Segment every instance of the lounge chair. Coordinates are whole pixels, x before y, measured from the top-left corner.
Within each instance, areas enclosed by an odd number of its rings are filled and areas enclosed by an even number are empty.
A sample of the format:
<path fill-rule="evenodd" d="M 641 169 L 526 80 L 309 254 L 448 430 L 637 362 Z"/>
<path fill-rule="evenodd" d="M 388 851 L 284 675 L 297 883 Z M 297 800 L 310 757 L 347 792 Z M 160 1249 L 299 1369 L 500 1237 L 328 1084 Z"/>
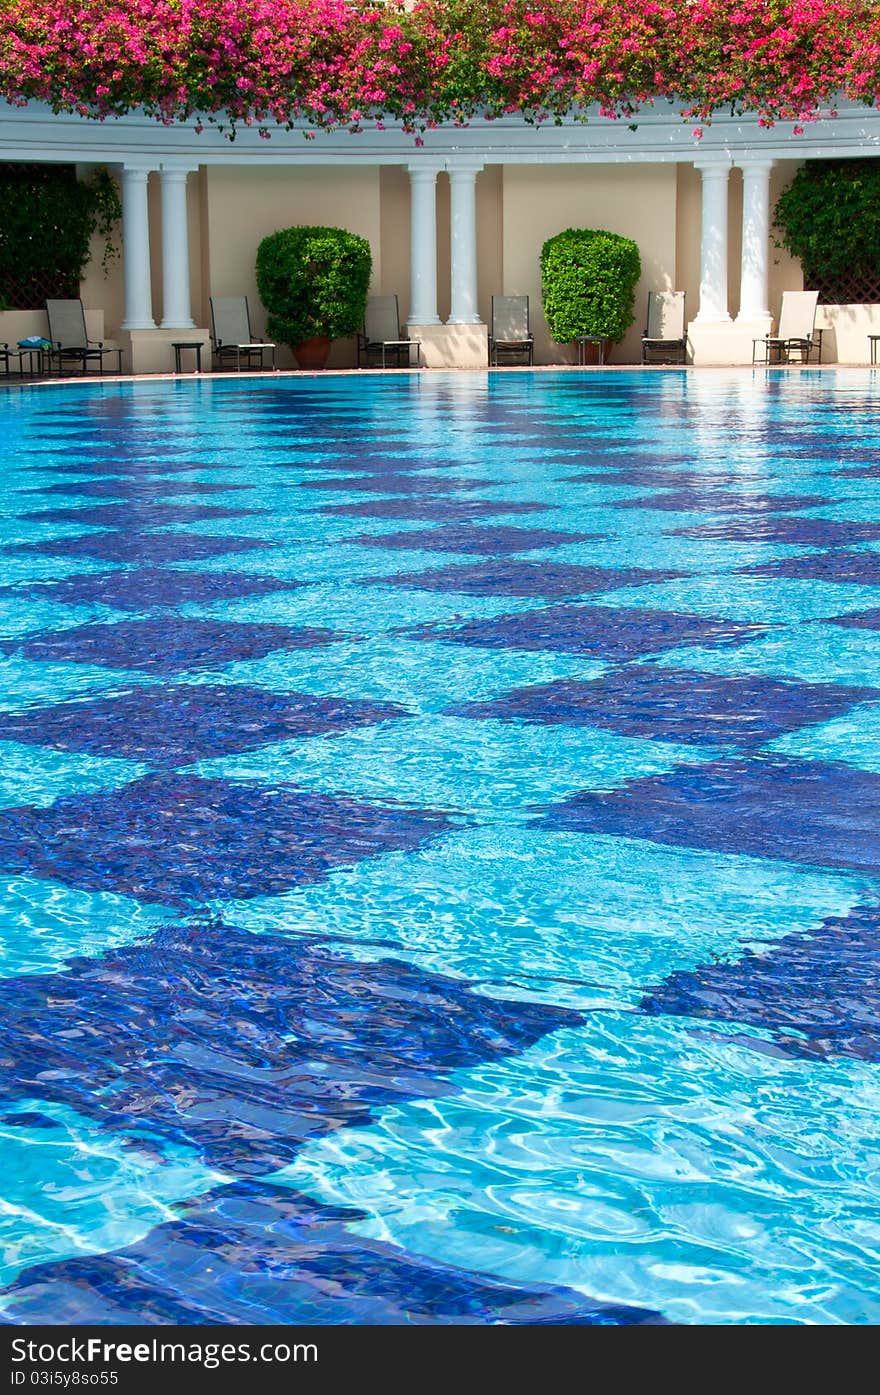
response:
<path fill-rule="evenodd" d="M 489 340 L 489 363 L 498 366 L 500 358 L 510 362 L 521 356 L 528 365 L 533 365 L 534 341 L 530 328 L 528 296 L 493 296 L 491 303 L 491 328 Z"/>
<path fill-rule="evenodd" d="M 641 359 L 643 364 L 651 362 L 685 362 L 687 349 L 685 325 L 685 293 L 681 291 L 650 291 L 648 297 L 646 328 L 642 338 Z"/>
<path fill-rule="evenodd" d="M 83 303 L 81 299 L 47 299 L 45 303 L 48 318 L 51 349 L 47 351 L 50 365 L 56 362 L 60 372 L 66 362 L 80 363 L 84 375 L 90 362 L 97 362 L 99 374 L 104 372 L 104 359 L 109 356 L 116 355 L 117 362 L 115 371 L 120 373 L 122 366 L 122 351 L 119 347 L 100 341 L 92 341 L 88 337 Z"/>
<path fill-rule="evenodd" d="M 247 296 L 209 297 L 212 327 L 212 346 L 214 358 L 219 365 L 234 361 L 237 372 L 241 370 L 243 359 L 246 367 L 251 367 L 254 359 L 258 357 L 260 370 L 265 368 L 264 355 L 267 351 L 271 353 L 271 370 L 275 369 L 276 344 L 272 342 L 255 340 L 251 328 Z"/>
<path fill-rule="evenodd" d="M 813 347 L 818 345 L 821 359 L 821 341 L 816 337 L 815 320 L 818 298 L 818 291 L 783 291 L 777 334 L 753 340 L 753 362 L 760 361 L 765 363 L 790 361 L 792 353 L 798 353 L 800 362 L 808 362 Z M 761 345 L 761 355 L 759 360 L 757 347 Z"/>
<path fill-rule="evenodd" d="M 394 359 L 397 367 L 412 365 L 411 349 L 416 348 L 416 367 L 421 342 L 403 337 L 400 331 L 398 298 L 396 294 L 371 297 L 367 300 L 363 330 L 357 341 L 357 359 L 359 368 L 363 362 L 368 366 L 380 357 L 382 369 L 387 368 L 389 357 Z"/>

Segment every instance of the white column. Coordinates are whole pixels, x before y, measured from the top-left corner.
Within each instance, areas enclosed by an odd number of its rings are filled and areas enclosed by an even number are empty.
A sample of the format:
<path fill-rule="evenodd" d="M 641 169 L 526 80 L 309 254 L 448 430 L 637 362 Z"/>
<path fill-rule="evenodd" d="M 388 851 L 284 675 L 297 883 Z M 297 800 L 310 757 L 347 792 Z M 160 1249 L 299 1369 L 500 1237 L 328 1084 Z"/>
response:
<path fill-rule="evenodd" d="M 477 302 L 476 190 L 475 185 L 477 172 L 482 168 L 482 161 L 449 165 L 451 193 L 451 311 L 448 324 L 480 324 Z"/>
<path fill-rule="evenodd" d="M 121 172 L 123 220 L 122 231 L 124 290 L 124 317 L 121 328 L 127 330 L 156 328 L 152 312 L 152 300 L 147 189 L 149 166 L 125 165 Z"/>
<path fill-rule="evenodd" d="M 769 317 L 768 288 L 770 228 L 770 199 L 769 194 L 770 176 L 773 160 L 743 162 L 743 201 L 741 289 L 738 319 L 751 320 Z"/>
<path fill-rule="evenodd" d="M 730 165 L 714 163 L 696 166 L 702 173 L 701 273 L 700 284 L 700 302 L 696 321 L 724 322 L 730 319 L 728 308 L 728 185 Z"/>
<path fill-rule="evenodd" d="M 187 192 L 188 168 L 161 167 L 161 204 L 163 291 L 163 316 L 161 329 L 186 329 L 195 327 L 191 315 Z"/>
<path fill-rule="evenodd" d="M 440 324 L 437 309 L 436 183 L 438 166 L 409 165 L 411 195 L 410 306 L 408 321 L 419 325 Z"/>

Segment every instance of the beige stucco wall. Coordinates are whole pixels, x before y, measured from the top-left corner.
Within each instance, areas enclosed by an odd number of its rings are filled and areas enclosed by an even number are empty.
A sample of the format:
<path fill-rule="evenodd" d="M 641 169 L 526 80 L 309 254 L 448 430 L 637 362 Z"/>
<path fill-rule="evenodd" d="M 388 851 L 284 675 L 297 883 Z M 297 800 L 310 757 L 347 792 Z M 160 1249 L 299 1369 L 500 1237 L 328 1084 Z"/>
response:
<path fill-rule="evenodd" d="M 636 291 L 635 321 L 621 345 L 612 350 L 612 362 L 638 362 L 648 289 L 670 289 L 674 283 L 676 263 L 676 167 L 672 165 L 575 165 L 505 166 L 503 170 L 503 224 L 502 255 L 504 294 L 529 294 L 536 363 L 572 362 L 571 348 L 551 342 L 542 310 L 539 258 L 543 241 L 568 227 L 605 229 L 630 237 L 639 245 L 643 274 Z"/>
<path fill-rule="evenodd" d="M 318 167 L 277 169 L 260 166 L 211 167 L 205 174 L 207 261 L 208 284 L 213 295 L 246 294 L 249 298 L 254 334 L 264 336 L 266 315 L 258 296 L 255 275 L 256 248 L 263 237 L 279 229 L 299 224 L 340 226 L 366 237 L 373 251 L 373 287 L 382 286 L 380 169 L 375 166 Z M 341 340 L 334 343 L 329 366 L 349 366 L 355 362 L 355 341 Z M 280 367 L 295 366 L 286 348 L 278 355 Z"/>

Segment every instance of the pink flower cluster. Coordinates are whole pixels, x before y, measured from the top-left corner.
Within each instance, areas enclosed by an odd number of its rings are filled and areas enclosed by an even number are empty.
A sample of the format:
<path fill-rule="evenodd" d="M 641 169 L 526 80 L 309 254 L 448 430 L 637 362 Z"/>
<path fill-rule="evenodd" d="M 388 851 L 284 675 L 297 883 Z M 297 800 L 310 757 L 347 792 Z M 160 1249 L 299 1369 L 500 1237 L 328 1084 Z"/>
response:
<path fill-rule="evenodd" d="M 192 118 L 258 126 L 266 134 L 276 125 L 360 126 L 367 121 L 397 119 L 414 132 L 440 123 L 516 113 L 538 122 L 597 105 L 608 118 L 632 117 L 656 99 L 673 99 L 687 118 L 706 123 L 717 110 L 757 113 L 766 124 L 781 118 L 802 123 L 842 98 L 878 105 L 880 90 L 880 9 L 874 0 L 421 0 L 410 10 L 397 0 L 350 3 L 346 0 L 0 0 L 0 93 L 13 105 L 40 100 L 54 108 L 101 118 L 139 108 L 166 123 Z"/>

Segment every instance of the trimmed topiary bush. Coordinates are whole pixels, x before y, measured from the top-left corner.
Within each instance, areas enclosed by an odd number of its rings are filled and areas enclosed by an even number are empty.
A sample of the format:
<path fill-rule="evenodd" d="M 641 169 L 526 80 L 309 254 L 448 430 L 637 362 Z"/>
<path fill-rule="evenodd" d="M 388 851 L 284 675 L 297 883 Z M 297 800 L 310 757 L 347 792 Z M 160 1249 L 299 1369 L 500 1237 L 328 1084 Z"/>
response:
<path fill-rule="evenodd" d="M 567 344 L 582 335 L 595 335 L 619 343 L 634 320 L 635 287 L 642 272 L 638 246 L 631 240 L 614 233 L 600 230 L 568 229 L 547 240 L 542 249 L 540 261 L 545 314 L 553 341 Z"/>
<path fill-rule="evenodd" d="M 317 226 L 295 226 L 270 234 L 259 244 L 256 262 L 256 275 L 259 294 L 268 312 L 267 331 L 272 339 L 294 346 L 315 338 L 336 338 L 354 335 L 362 329 L 372 265 L 370 244 L 363 238 L 342 228 Z"/>

